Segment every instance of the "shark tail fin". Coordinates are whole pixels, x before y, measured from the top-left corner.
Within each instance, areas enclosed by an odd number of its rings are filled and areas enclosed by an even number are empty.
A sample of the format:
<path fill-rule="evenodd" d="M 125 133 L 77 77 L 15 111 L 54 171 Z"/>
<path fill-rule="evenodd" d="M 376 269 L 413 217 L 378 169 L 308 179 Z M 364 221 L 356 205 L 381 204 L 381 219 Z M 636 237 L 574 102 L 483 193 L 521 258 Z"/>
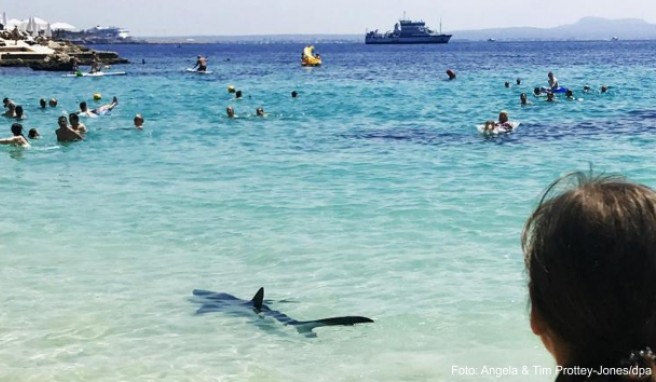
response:
<path fill-rule="evenodd" d="M 264 289 L 265 288 L 261 287 L 254 296 L 251 301 L 253 302 L 255 310 L 259 313 L 261 310 L 263 305 L 264 293 Z"/>
<path fill-rule="evenodd" d="M 352 326 L 356 324 L 365 323 L 373 323 L 374 321 L 370 318 L 359 316 L 345 316 L 341 317 L 335 317 L 316 320 L 308 321 L 304 321 L 294 324 L 299 333 L 310 333 L 314 329 L 318 327 L 331 326 Z"/>

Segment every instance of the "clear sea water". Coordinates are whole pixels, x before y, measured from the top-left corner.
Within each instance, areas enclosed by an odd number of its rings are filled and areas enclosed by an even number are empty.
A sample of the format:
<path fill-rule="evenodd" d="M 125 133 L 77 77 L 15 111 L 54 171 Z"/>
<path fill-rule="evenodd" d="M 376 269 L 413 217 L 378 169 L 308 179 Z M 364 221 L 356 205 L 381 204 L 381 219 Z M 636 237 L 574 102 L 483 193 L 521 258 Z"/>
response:
<path fill-rule="evenodd" d="M 44 136 L 28 150 L 0 147 L 0 353 L 0 381 L 494 381 L 496 375 L 480 375 L 483 367 L 529 367 L 529 376 L 507 377 L 503 380 L 551 381 L 553 376 L 535 374 L 533 366 L 553 367 L 554 361 L 528 329 L 526 279 L 519 239 L 523 224 L 548 182 L 570 171 L 589 169 L 620 174 L 655 187 L 656 175 L 653 165 L 656 112 L 655 42 L 455 43 L 444 46 L 366 46 L 362 44 L 319 44 L 325 66 L 306 70 L 298 66 L 302 44 L 248 44 L 111 46 L 134 63 L 113 68 L 129 72 L 126 77 L 69 78 L 22 69 L 0 70 L 0 95 L 10 97 L 26 108 L 26 128 L 37 127 Z M 248 299 L 263 285 L 268 299 L 294 301 L 271 306 L 301 320 L 344 315 L 364 315 L 377 321 L 369 325 L 317 329 L 318 338 L 307 338 L 273 321 L 219 314 L 194 315 L 198 306 L 189 300 L 193 288 L 223 291 Z M 121 104 L 109 115 L 85 121 L 90 131 L 84 142 L 58 146 L 54 132 L 59 114 L 76 110 L 80 100 L 91 101 L 93 92 L 103 93 L 103 103 L 118 95 Z M 550 70 L 583 101 L 548 104 L 534 97 L 530 107 L 519 107 L 519 94 L 545 84 Z M 492 139 L 479 137 L 474 126 L 496 116 L 503 109 L 522 126 L 512 135 Z M 199 53 L 208 55 L 212 74 L 203 76 L 183 73 Z M 38 110 L 38 99 L 58 97 L 58 109 Z M 146 120 L 144 132 L 131 129 L 133 115 L 141 112 Z M 230 83 L 244 92 L 245 100 L 234 101 L 225 89 Z M 453 365 L 474 368 L 478 376 L 453 374 Z M 444 81 L 447 67 L 458 71 L 457 81 Z M 229 121 L 224 110 L 233 105 L 239 118 Z M 264 120 L 253 116 L 260 105 L 269 113 Z M 602 83 L 611 86 L 608 95 L 597 92 Z M 580 91 L 586 83 L 596 91 L 588 95 Z M 0 130 L 9 137 L 9 119 Z"/>

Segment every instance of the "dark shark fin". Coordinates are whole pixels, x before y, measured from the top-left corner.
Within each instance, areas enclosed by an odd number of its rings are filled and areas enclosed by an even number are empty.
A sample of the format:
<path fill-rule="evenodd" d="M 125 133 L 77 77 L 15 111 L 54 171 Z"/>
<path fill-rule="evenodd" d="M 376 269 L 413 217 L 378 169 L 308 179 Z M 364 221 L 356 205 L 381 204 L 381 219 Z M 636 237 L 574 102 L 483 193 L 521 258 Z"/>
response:
<path fill-rule="evenodd" d="M 370 318 L 358 316 L 346 316 L 342 317 L 335 317 L 323 319 L 308 321 L 304 321 L 293 324 L 295 326 L 299 333 L 306 334 L 310 333 L 314 329 L 318 327 L 329 326 L 351 326 L 356 324 L 365 323 L 373 323 L 374 321 Z"/>
<path fill-rule="evenodd" d="M 264 293 L 264 289 L 265 288 L 261 287 L 254 296 L 252 300 L 251 300 L 254 306 L 255 311 L 260 314 L 263 305 Z"/>

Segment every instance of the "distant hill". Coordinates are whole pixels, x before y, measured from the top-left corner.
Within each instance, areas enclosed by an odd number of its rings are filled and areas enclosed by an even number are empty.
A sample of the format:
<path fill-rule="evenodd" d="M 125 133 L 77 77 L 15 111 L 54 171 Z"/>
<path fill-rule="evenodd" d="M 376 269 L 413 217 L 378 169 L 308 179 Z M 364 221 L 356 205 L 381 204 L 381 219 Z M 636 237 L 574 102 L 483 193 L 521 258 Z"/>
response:
<path fill-rule="evenodd" d="M 614 37 L 624 40 L 649 40 L 656 39 L 656 24 L 652 24 L 640 19 L 619 19 L 615 20 L 591 17 L 586 17 L 574 24 L 566 25 L 550 28 L 518 27 L 485 29 L 481 30 L 469 30 L 448 32 L 453 34 L 453 40 L 486 40 L 490 39 L 519 41 L 524 40 L 608 40 Z"/>

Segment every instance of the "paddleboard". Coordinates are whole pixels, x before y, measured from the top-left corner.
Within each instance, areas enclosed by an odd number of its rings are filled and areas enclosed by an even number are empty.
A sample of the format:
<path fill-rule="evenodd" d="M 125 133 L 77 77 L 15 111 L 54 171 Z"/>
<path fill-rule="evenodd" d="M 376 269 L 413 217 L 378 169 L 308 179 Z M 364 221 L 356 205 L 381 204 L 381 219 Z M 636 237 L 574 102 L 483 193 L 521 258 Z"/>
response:
<path fill-rule="evenodd" d="M 211 70 L 201 71 L 192 68 L 188 68 L 187 67 L 186 72 L 190 73 L 199 74 L 211 74 L 212 72 Z"/>
<path fill-rule="evenodd" d="M 120 76 L 128 74 L 125 72 L 99 72 L 89 73 L 83 72 L 81 73 L 70 73 L 63 76 L 66 77 L 95 77 L 114 76 Z"/>
<path fill-rule="evenodd" d="M 489 131 L 485 131 L 485 124 L 476 125 L 476 128 L 479 133 L 488 136 L 496 136 L 505 134 L 509 134 L 517 130 L 521 123 L 512 121 L 508 122 L 512 127 L 511 129 L 501 126 L 496 126 L 493 130 Z"/>

